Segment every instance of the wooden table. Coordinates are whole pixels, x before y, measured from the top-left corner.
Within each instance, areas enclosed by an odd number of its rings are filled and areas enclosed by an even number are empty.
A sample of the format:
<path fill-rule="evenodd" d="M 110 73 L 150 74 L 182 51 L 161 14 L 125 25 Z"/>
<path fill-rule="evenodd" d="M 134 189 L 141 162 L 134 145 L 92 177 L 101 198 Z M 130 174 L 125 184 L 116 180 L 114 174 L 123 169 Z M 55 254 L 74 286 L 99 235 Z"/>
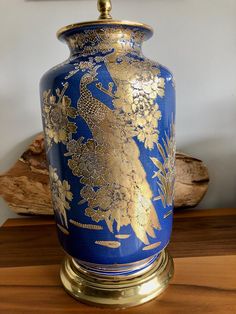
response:
<path fill-rule="evenodd" d="M 119 313 L 129 314 L 184 313 L 236 313 L 236 209 L 221 209 L 219 210 L 193 210 L 179 211 L 175 214 L 173 236 L 169 246 L 169 250 L 174 258 L 175 266 L 175 275 L 167 291 L 157 299 L 139 307 L 115 311 Z M 54 223 L 51 218 L 32 218 L 30 219 L 10 219 L 0 229 L 0 313 L 42 313 L 46 314 L 63 313 L 69 314 L 74 313 L 85 314 L 114 313 L 114 310 L 94 308 L 82 304 L 76 301 L 64 292 L 59 279 L 59 266 L 63 253 L 59 246 L 56 235 Z"/>

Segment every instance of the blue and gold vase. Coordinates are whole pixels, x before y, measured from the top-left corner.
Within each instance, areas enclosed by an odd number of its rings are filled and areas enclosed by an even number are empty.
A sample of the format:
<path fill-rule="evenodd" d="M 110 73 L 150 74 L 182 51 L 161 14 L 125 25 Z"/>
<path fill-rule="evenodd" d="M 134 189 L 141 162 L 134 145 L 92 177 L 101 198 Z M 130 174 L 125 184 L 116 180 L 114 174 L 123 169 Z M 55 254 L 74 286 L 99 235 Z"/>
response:
<path fill-rule="evenodd" d="M 43 122 L 45 135 L 53 204 L 59 239 L 62 246 L 67 255 L 61 267 L 61 279 L 66 291 L 76 298 L 84 302 L 103 306 L 126 307 L 144 303 L 158 295 L 166 288 L 173 273 L 173 261 L 165 249 L 170 239 L 172 227 L 174 182 L 175 174 L 175 94 L 173 77 L 167 68 L 144 57 L 142 53 L 142 43 L 152 36 L 152 29 L 146 25 L 133 22 L 113 20 L 110 15 L 111 5 L 109 0 L 98 1 L 98 7 L 101 13 L 100 20 L 70 25 L 59 30 L 58 38 L 68 44 L 70 51 L 69 59 L 47 72 L 43 77 L 40 84 Z"/>

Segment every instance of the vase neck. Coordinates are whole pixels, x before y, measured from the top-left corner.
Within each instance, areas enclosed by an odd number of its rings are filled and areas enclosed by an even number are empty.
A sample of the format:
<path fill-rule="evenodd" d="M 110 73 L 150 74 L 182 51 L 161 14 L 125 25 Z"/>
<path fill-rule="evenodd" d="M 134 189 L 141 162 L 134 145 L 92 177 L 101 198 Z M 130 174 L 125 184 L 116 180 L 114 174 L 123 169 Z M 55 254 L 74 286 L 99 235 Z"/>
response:
<path fill-rule="evenodd" d="M 137 28 L 120 26 L 105 26 L 102 28 L 92 27 L 78 30 L 67 34 L 64 36 L 64 40 L 67 44 L 70 50 L 72 56 L 78 54 L 83 56 L 88 55 L 111 52 L 113 50 L 117 53 L 130 53 L 141 54 L 142 44 L 146 39 L 150 37 L 146 30 L 141 29 Z"/>

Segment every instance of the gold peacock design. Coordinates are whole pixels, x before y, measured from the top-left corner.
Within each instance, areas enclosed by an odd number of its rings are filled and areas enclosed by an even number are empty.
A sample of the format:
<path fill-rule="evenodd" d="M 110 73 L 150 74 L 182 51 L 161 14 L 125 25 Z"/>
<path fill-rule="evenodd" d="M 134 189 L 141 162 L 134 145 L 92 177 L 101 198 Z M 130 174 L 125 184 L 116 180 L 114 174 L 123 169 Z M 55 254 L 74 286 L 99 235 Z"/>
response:
<path fill-rule="evenodd" d="M 115 80 L 116 90 L 112 96 L 112 84 L 107 91 L 99 82 L 96 87 L 113 97 L 113 104 L 116 110 L 113 110 L 96 98 L 89 88 L 91 84 L 96 82 L 97 71 L 100 66 L 96 65 L 83 74 L 80 83 L 80 97 L 77 103 L 77 113 L 86 123 L 92 134 L 92 139 L 86 140 L 82 137 L 77 140 L 71 139 L 67 144 L 67 151 L 66 156 L 70 157 L 68 164 L 74 175 L 80 177 L 80 182 L 85 185 L 80 192 L 82 199 L 79 204 L 86 203 L 87 207 L 84 213 L 96 222 L 105 221 L 110 232 L 119 231 L 121 227 L 130 225 L 137 237 L 145 244 L 149 244 L 149 237 L 156 238 L 155 231 L 161 229 L 157 214 L 152 202 L 153 194 L 147 180 L 145 171 L 140 160 L 140 151 L 134 139 L 135 135 L 148 149 L 152 149 L 152 141 L 157 141 L 157 122 L 161 117 L 158 105 L 150 100 L 157 97 L 159 87 L 160 95 L 164 84 L 159 78 L 159 85 L 155 85 L 155 93 L 149 99 L 153 109 L 148 110 L 148 104 L 143 101 L 144 97 L 139 99 L 135 88 L 129 78 L 122 83 Z M 144 135 L 139 137 L 140 130 L 144 129 L 141 118 L 138 118 L 143 108 L 143 118 L 149 114 L 155 122 L 146 120 L 147 124 L 153 123 L 151 134 L 155 134 L 146 144 Z M 134 92 L 133 101 L 130 107 L 133 115 L 125 109 L 118 106 L 118 100 L 122 101 L 128 97 L 128 90 Z M 123 93 L 124 85 L 131 82 L 127 90 Z M 139 100 L 144 104 L 139 109 Z M 110 74 L 116 76 L 109 67 Z M 138 85 L 138 90 L 144 88 Z M 150 76 L 148 85 L 150 90 Z M 151 111 L 156 110 L 156 115 Z M 141 91 L 141 95 L 146 96 Z M 126 67 L 125 62 L 122 66 Z"/>

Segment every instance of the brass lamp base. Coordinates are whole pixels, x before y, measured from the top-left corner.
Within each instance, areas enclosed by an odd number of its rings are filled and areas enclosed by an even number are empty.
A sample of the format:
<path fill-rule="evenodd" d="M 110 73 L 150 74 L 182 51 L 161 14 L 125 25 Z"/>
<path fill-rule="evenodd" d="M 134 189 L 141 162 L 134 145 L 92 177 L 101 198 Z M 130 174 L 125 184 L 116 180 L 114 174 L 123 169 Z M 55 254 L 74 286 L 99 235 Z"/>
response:
<path fill-rule="evenodd" d="M 157 259 L 146 272 L 141 275 L 134 277 L 112 277 L 98 276 L 87 272 L 77 264 L 73 260 L 71 257 L 66 257 L 62 264 L 60 274 L 62 283 L 66 291 L 72 296 L 82 302 L 102 307 L 125 308 L 142 304 L 151 300 L 162 293 L 167 288 L 169 281 L 173 275 L 174 271 L 173 261 L 168 252 L 164 250 Z"/>

